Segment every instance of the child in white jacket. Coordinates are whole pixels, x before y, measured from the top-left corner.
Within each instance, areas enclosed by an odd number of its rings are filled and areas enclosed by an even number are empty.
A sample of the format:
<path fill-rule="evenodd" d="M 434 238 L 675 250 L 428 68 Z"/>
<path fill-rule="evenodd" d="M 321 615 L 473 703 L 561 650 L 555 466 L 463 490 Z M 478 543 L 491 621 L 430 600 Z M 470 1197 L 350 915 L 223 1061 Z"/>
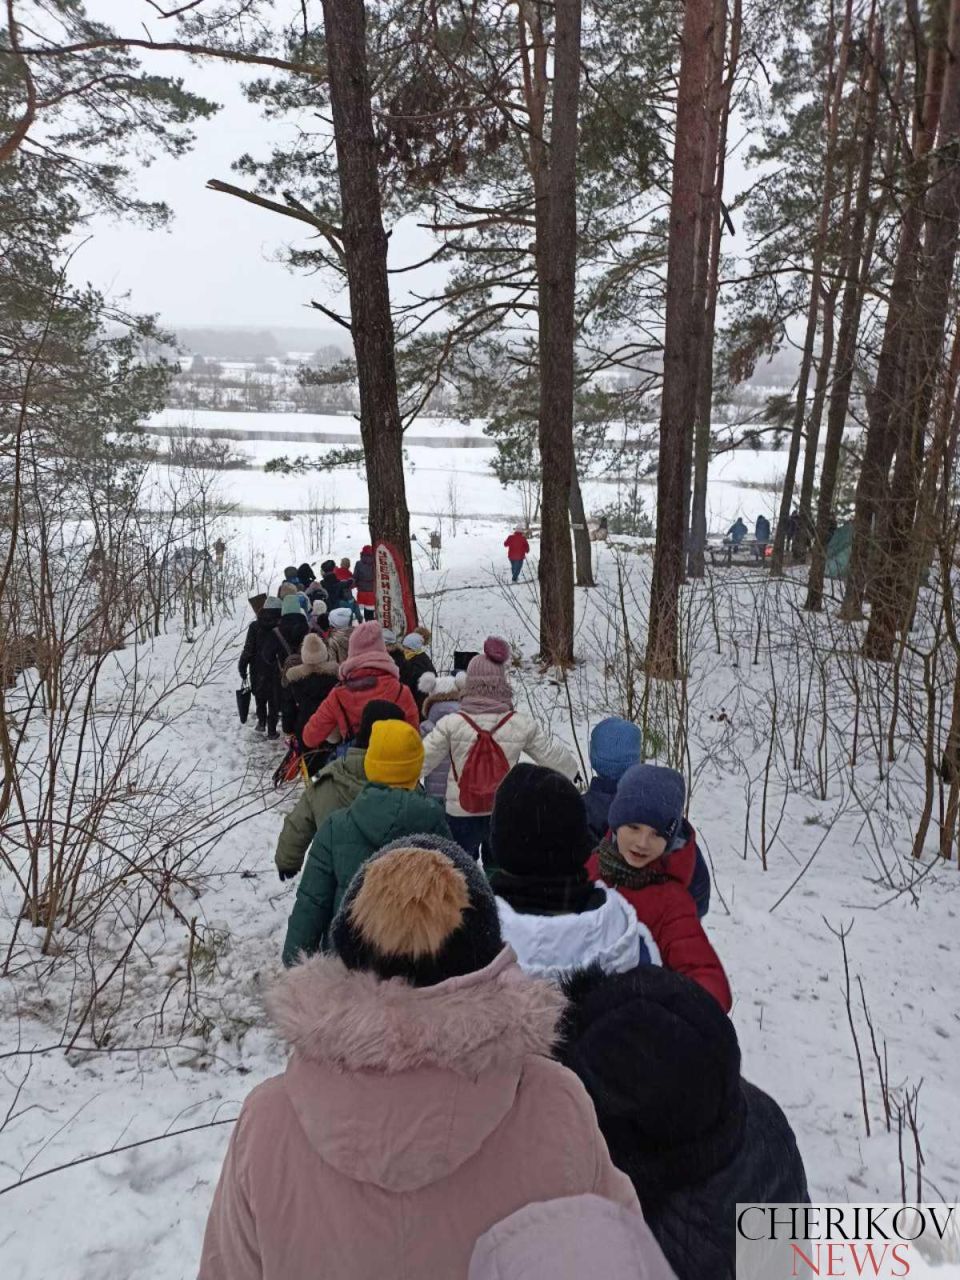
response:
<path fill-rule="evenodd" d="M 511 653 L 508 643 L 500 637 L 492 636 L 485 641 L 482 653 L 475 656 L 469 663 L 458 711 L 442 718 L 425 739 L 424 775 L 429 774 L 447 757 L 451 762 L 446 791 L 445 806 L 450 830 L 458 844 L 476 857 L 489 832 L 492 801 L 485 812 L 465 808 L 461 802 L 461 781 L 468 756 L 478 740 L 477 729 L 489 731 L 506 759 L 507 769 L 512 768 L 524 753 L 538 764 L 556 770 L 572 780 L 578 772 L 577 760 L 563 744 L 550 738 L 530 716 L 514 709 L 512 690 L 505 670 Z"/>

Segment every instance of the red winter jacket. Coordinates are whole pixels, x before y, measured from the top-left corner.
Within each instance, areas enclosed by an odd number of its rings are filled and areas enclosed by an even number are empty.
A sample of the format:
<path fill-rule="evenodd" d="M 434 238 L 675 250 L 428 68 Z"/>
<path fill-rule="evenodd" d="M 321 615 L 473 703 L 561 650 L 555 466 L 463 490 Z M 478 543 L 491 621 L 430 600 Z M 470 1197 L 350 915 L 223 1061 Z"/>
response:
<path fill-rule="evenodd" d="M 337 731 L 342 742 L 354 737 L 359 730 L 363 709 L 368 702 L 377 699 L 390 701 L 399 706 L 406 720 L 419 731 L 420 720 L 415 701 L 409 689 L 398 677 L 374 669 L 366 670 L 362 668 L 350 674 L 349 678 L 333 688 L 303 728 L 303 741 L 308 748 L 316 748 Z"/>
<path fill-rule="evenodd" d="M 636 889 L 618 887 L 617 891 L 632 905 L 640 921 L 649 928 L 659 948 L 664 967 L 683 974 L 696 981 L 716 998 L 726 1013 L 732 1008 L 732 995 L 724 969 L 698 918 L 695 903 L 688 890 L 694 869 L 696 853 L 695 837 L 691 829 L 690 839 L 683 847 L 662 858 L 652 866 L 672 877 L 669 881 Z M 603 880 L 596 851 L 587 863 L 588 875 L 594 880 Z"/>
<path fill-rule="evenodd" d="M 505 541 L 504 545 L 508 551 L 508 558 L 512 560 L 522 560 L 530 553 L 530 546 L 525 536 L 519 532 L 513 532 Z"/>

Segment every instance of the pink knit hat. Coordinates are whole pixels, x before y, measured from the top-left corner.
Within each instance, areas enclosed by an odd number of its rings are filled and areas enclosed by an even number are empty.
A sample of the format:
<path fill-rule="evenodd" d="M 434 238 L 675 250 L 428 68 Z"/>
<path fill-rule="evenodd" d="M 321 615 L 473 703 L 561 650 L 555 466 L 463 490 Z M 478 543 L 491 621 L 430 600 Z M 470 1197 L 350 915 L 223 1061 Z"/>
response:
<path fill-rule="evenodd" d="M 497 636 L 490 636 L 485 640 L 482 653 L 473 657 L 468 664 L 463 692 L 464 698 L 484 698 L 502 702 L 512 702 L 512 690 L 504 668 L 512 653 L 507 641 Z"/>
<path fill-rule="evenodd" d="M 347 659 L 340 665 L 340 678 L 345 679 L 360 670 L 382 671 L 393 676 L 399 675 L 397 665 L 388 653 L 384 644 L 382 627 L 379 623 L 370 621 L 359 625 L 351 631 Z"/>

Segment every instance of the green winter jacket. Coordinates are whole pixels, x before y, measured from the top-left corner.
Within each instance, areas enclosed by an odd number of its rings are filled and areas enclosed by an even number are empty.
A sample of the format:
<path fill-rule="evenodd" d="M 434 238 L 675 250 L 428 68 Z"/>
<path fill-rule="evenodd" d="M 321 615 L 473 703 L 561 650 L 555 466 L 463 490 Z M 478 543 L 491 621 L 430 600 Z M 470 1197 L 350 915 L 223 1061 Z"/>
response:
<path fill-rule="evenodd" d="M 335 811 L 323 822 L 311 846 L 298 887 L 295 904 L 289 918 L 282 957 L 285 966 L 293 964 L 300 953 L 313 954 L 324 946 L 329 928 L 350 882 L 361 865 L 383 846 L 400 837 L 417 833 L 432 833 L 451 838 L 442 806 L 419 790 L 412 791 L 368 782 L 348 810 Z"/>
<path fill-rule="evenodd" d="M 275 860 L 278 870 L 299 872 L 308 849 L 317 832 L 332 812 L 349 807 L 359 794 L 366 782 L 364 763 L 366 751 L 360 748 L 349 748 L 346 755 L 326 765 L 304 789 L 294 808 L 285 818 L 276 849 Z"/>

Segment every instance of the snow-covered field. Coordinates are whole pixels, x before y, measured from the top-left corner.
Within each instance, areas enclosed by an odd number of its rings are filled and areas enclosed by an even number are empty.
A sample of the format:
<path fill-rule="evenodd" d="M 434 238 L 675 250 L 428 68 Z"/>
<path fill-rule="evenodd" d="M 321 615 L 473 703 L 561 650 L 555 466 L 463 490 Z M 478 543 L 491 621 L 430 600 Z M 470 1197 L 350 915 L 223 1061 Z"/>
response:
<path fill-rule="evenodd" d="M 249 459 L 249 469 L 228 470 L 218 474 L 218 494 L 245 514 L 322 508 L 356 513 L 366 509 L 366 482 L 362 471 L 351 469 L 286 476 L 261 470 L 266 462 L 278 456 L 320 458 L 330 449 L 360 439 L 358 422 L 352 416 L 167 410 L 152 417 L 146 425 L 174 431 L 184 427 L 201 436 L 209 432 L 235 432 L 234 450 Z M 408 502 L 412 513 L 433 527 L 455 507 L 460 516 L 515 519 L 523 509 L 519 490 L 502 487 L 490 468 L 496 452 L 483 435 L 483 421 L 419 417 L 408 429 L 405 448 Z M 778 512 L 781 480 L 786 466 L 787 451 L 743 450 L 722 454 L 711 464 L 708 488 L 708 529 L 723 533 L 741 513 L 751 525 L 760 512 L 774 518 Z M 590 478 L 582 485 L 588 515 L 617 503 L 616 476 Z M 640 484 L 643 499 L 649 513 L 655 515 L 657 481 L 652 476 Z M 625 464 L 622 484 L 625 495 L 632 468 Z M 156 471 L 161 493 L 165 486 L 164 467 Z"/>
<path fill-rule="evenodd" d="M 688 770 L 694 786 L 690 813 L 712 867 L 715 893 L 706 926 L 729 971 L 746 1076 L 778 1098 L 796 1130 L 815 1201 L 884 1201 L 900 1198 L 900 1165 L 896 1129 L 888 1135 L 857 979 L 858 975 L 897 1098 L 918 1084 L 924 1196 L 955 1201 L 960 1193 L 960 1124 L 956 1080 L 960 1017 L 953 967 L 960 911 L 957 868 L 908 858 L 919 771 L 909 738 L 901 741 L 898 763 L 882 781 L 865 746 L 857 769 L 849 769 L 843 682 L 836 671 L 809 693 L 811 714 L 798 745 L 786 745 L 798 768 L 770 767 L 772 690 L 795 700 L 803 659 L 793 612 L 797 584 L 765 589 L 762 574 L 735 569 L 691 595 Z M 283 1067 L 283 1056 L 262 1015 L 262 991 L 276 973 L 294 884 L 278 882 L 272 855 L 282 812 L 295 801 L 293 787 L 278 796 L 268 786 L 278 751 L 236 722 L 235 660 L 249 613 L 242 595 L 217 631 L 200 634 L 194 648 L 234 640 L 202 687 L 179 692 L 150 750 L 188 769 L 193 785 L 234 796 L 253 815 L 234 827 L 227 814 L 213 831 L 196 883 L 198 898 L 178 886 L 171 900 L 202 927 L 208 946 L 195 960 L 196 1001 L 186 1009 L 179 989 L 158 1021 L 164 991 L 187 969 L 185 935 L 165 908 L 142 930 L 130 959 L 125 1011 L 115 1038 L 100 1050 L 64 1052 L 58 1043 L 71 988 L 66 968 L 36 992 L 24 982 L 5 984 L 0 1032 L 0 1274 L 13 1280 L 175 1280 L 195 1274 L 204 1220 L 229 1132 L 229 1122 L 254 1084 Z M 418 591 L 439 664 L 493 630 L 512 640 L 524 659 L 513 675 L 519 699 L 585 755 L 590 725 L 606 711 L 622 711 L 626 685 L 622 666 L 612 666 L 618 571 L 627 577 L 631 629 L 642 645 L 649 560 L 642 554 L 597 546 L 598 589 L 577 593 L 579 666 L 566 689 L 536 672 L 536 576 L 511 589 L 505 583 L 504 516 L 519 509 L 484 470 L 482 450 L 424 451 L 409 479 L 416 530 L 431 528 L 451 476 L 461 488 L 457 535 L 445 523 L 442 568 L 431 571 L 418 550 Z M 324 545 L 309 545 L 306 518 L 279 519 L 267 512 L 307 507 L 310 490 L 331 482 L 236 471 L 220 478 L 242 509 L 227 521 L 228 553 L 257 577 L 246 586 L 274 586 L 282 564 L 356 552 L 365 540 L 363 480 L 340 472 L 331 483 L 338 510 L 324 525 Z M 740 506 L 740 481 L 777 473 L 777 454 L 728 456 L 711 477 L 711 503 L 717 524 L 771 505 L 758 491 Z M 837 930 L 853 921 L 847 944 L 872 1129 L 866 1138 Z M 160 676 L 178 659 L 179 636 L 150 641 L 137 656 Z M 674 730 L 667 702 L 653 717 L 663 744 Z M 913 1138 L 903 1142 L 908 1187 L 915 1186 Z M 4 880 L 3 930 L 18 899 Z M 110 661 L 132 664 L 130 649 Z"/>

